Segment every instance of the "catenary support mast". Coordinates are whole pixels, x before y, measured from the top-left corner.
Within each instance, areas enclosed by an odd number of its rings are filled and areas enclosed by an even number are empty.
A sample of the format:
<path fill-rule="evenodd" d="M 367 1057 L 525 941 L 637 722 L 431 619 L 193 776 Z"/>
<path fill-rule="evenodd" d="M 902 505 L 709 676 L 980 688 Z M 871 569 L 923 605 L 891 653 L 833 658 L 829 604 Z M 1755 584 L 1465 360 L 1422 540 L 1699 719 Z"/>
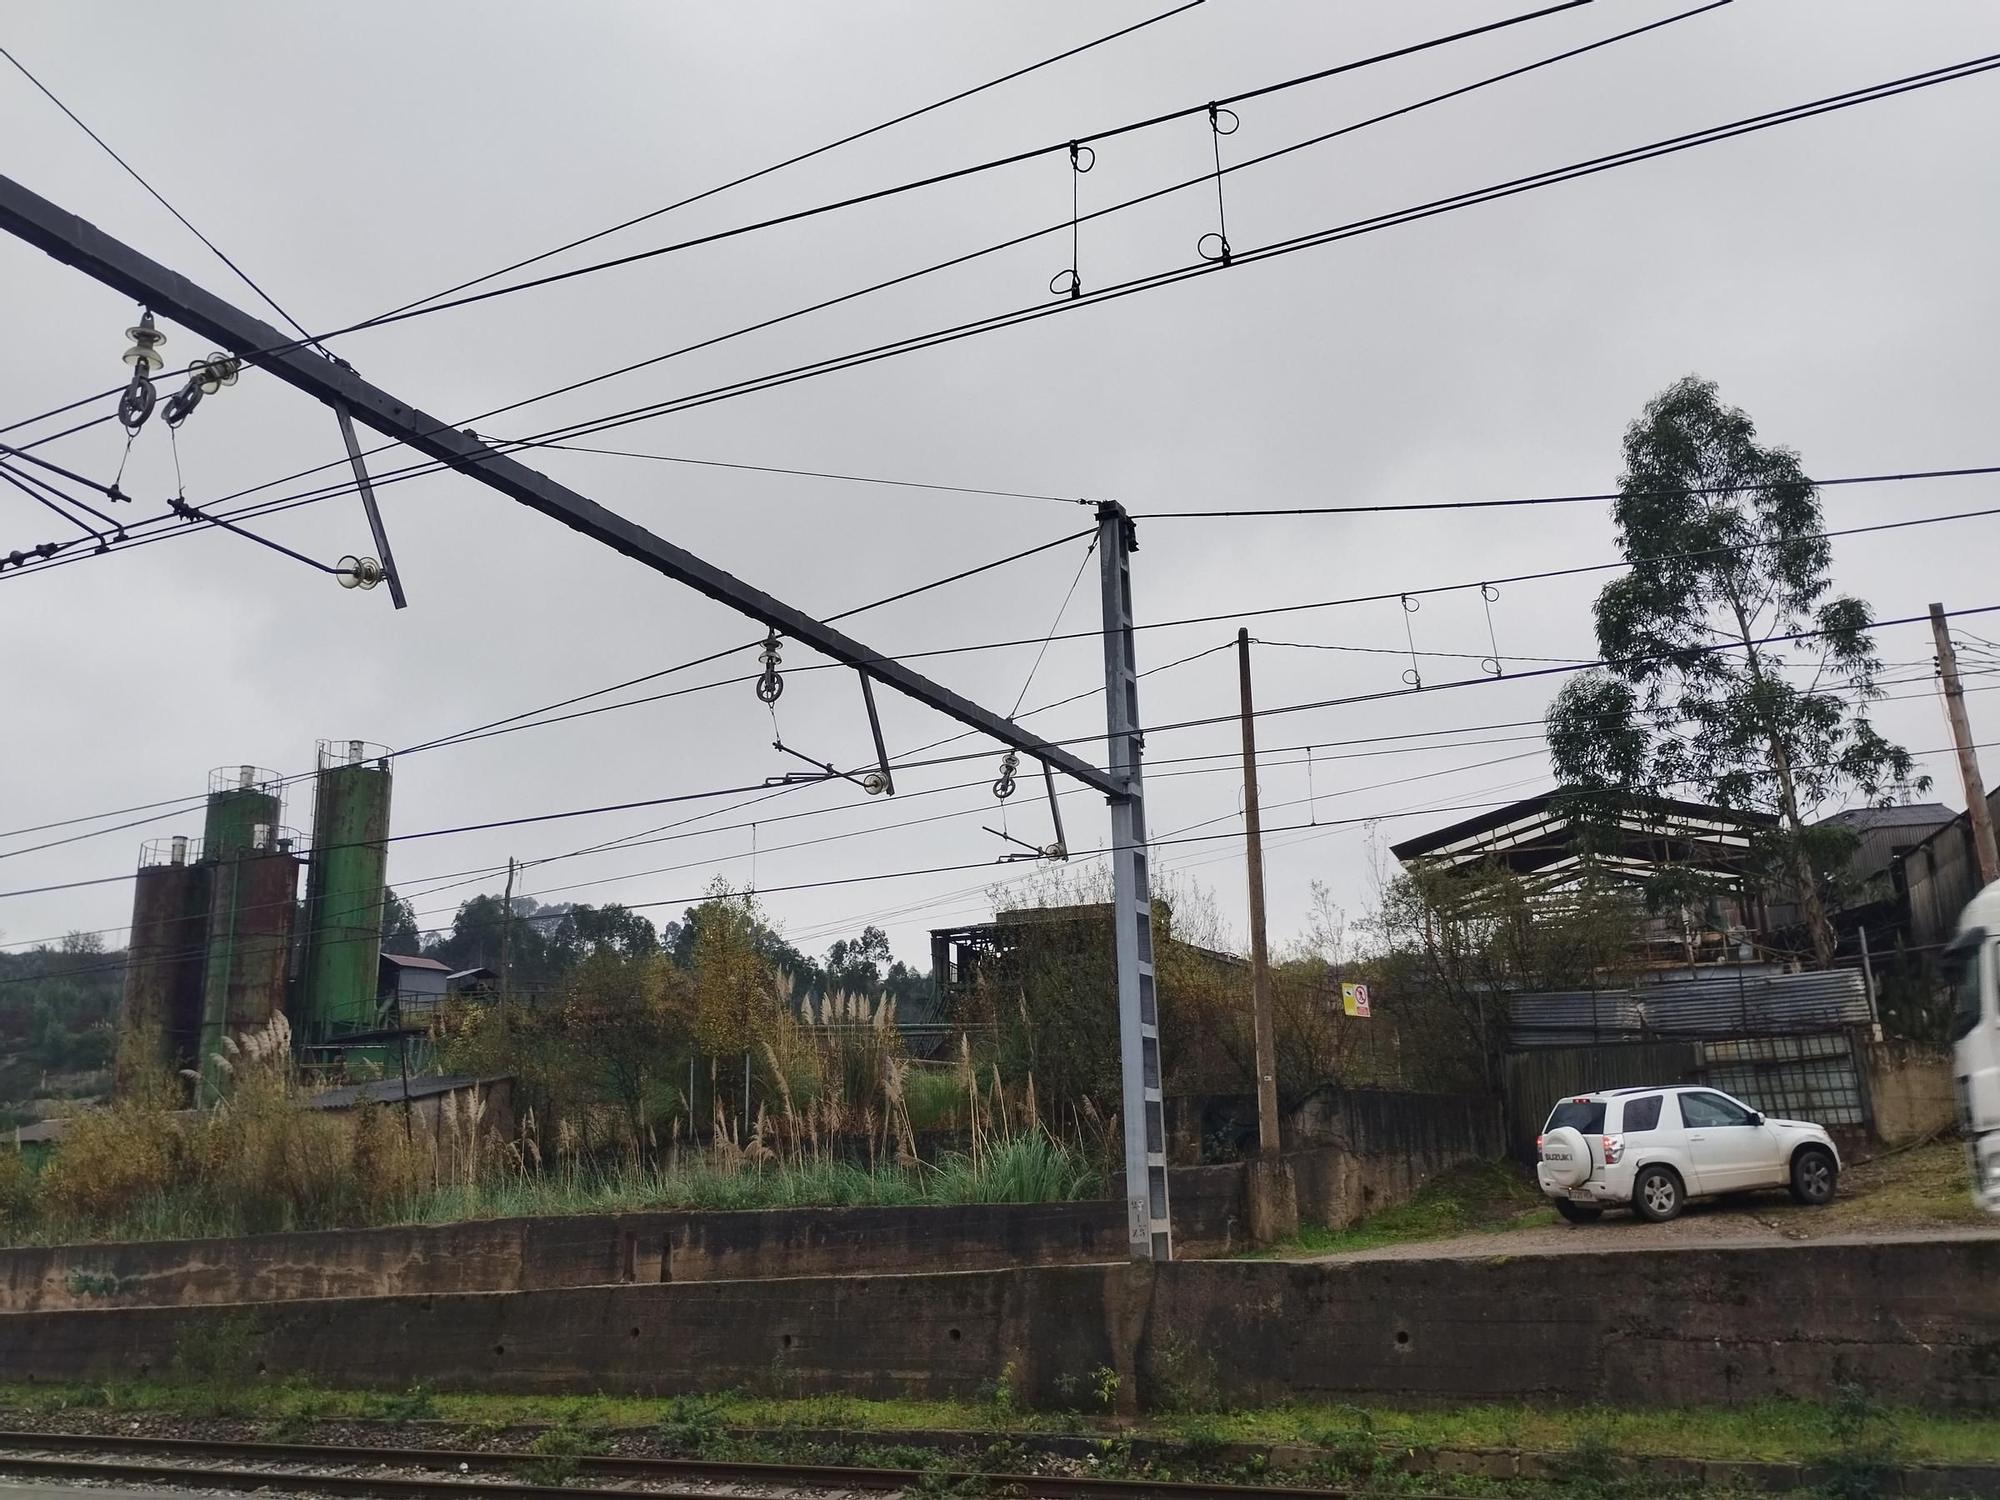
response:
<path fill-rule="evenodd" d="M 1113 922 L 1116 962 L 1129 1249 L 1133 1260 L 1172 1259 L 1154 952 L 1142 776 L 1142 752 L 1132 620 L 1130 554 L 1135 548 L 1134 525 L 1119 504 L 1107 501 L 1098 507 L 1109 769 L 1121 788 L 1110 800 L 1113 879 Z"/>

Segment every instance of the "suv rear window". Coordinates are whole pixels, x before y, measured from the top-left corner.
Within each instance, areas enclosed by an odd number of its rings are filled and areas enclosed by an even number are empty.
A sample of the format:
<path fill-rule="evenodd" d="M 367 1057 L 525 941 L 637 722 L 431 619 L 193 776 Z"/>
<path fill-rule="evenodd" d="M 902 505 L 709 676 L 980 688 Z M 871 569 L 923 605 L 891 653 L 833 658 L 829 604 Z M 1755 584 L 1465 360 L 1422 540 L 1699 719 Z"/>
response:
<path fill-rule="evenodd" d="M 1652 1131 L 1658 1127 L 1662 1111 L 1663 1095 L 1655 1094 L 1641 1097 L 1627 1099 L 1623 1106 L 1621 1131 L 1627 1133 Z"/>
<path fill-rule="evenodd" d="M 1545 1132 L 1563 1128 L 1572 1128 L 1587 1136 L 1602 1134 L 1607 1106 L 1601 1101 L 1566 1100 L 1556 1106 L 1547 1123 Z"/>

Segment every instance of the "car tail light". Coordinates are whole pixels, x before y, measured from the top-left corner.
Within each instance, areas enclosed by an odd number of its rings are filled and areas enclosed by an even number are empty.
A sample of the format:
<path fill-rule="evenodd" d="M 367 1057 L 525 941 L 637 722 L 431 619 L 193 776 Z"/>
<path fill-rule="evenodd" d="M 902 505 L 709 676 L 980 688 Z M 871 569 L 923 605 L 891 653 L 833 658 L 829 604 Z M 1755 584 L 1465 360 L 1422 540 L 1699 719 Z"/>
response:
<path fill-rule="evenodd" d="M 1542 1151 L 1543 1145 L 1545 1139 L 1544 1135 L 1538 1134 L 1536 1141 L 1536 1147 L 1538 1154 Z"/>
<path fill-rule="evenodd" d="M 1607 1165 L 1617 1164 L 1622 1158 L 1626 1146 L 1622 1135 L 1604 1135 L 1600 1142 L 1604 1160 Z"/>

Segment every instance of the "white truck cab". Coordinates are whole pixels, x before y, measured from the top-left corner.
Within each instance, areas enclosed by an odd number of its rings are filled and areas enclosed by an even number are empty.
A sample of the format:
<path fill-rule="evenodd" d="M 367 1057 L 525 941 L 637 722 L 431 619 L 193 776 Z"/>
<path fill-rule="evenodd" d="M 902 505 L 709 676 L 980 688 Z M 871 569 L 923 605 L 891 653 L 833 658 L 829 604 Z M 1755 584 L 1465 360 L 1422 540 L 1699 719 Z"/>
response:
<path fill-rule="evenodd" d="M 1740 1100 L 1712 1088 L 1676 1085 L 1624 1088 L 1577 1096 L 1556 1104 L 1538 1141 L 1538 1183 L 1565 1219 L 1579 1223 L 1597 1220 L 1608 1207 L 1628 1207 L 1645 1219 L 1660 1223 L 1677 1217 L 1690 1198 L 1786 1186 L 1801 1203 L 1824 1204 L 1834 1196 L 1841 1164 L 1835 1144 L 1824 1128 L 1808 1122 L 1770 1118 Z"/>
<path fill-rule="evenodd" d="M 1968 1141 L 1975 1198 L 1985 1211 L 2000 1215 L 2000 990 L 1996 990 L 1996 944 L 2000 944 L 2000 882 L 1985 888 L 1969 902 L 1961 917 L 1957 935 L 1941 956 L 1954 981 L 1957 1000 L 1953 1022 L 1954 1070 L 1962 1130 Z"/>

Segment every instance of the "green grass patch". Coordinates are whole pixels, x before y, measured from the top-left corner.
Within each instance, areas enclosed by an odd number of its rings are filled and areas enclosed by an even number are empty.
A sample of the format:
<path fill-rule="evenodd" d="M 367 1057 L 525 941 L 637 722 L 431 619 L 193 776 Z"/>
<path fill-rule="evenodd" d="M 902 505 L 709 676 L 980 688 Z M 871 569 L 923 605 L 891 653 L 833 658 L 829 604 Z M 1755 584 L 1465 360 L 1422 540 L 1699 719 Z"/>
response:
<path fill-rule="evenodd" d="M 801 1207 L 906 1206 L 1077 1201 L 1102 1195 L 1102 1177 L 1080 1148 L 1040 1130 L 1019 1132 L 972 1157 L 954 1152 L 932 1164 L 867 1166 L 825 1159 L 759 1166 L 730 1166 L 699 1158 L 656 1165 L 574 1169 L 540 1174 L 521 1172 L 425 1191 L 365 1213 L 344 1201 L 323 1212 L 293 1207 L 274 1221 L 252 1221 L 199 1183 L 177 1183 L 139 1194 L 114 1211 L 89 1217 L 48 1213 L 11 1217 L 0 1213 L 0 1243 L 47 1244 L 214 1238 L 277 1230 L 371 1227 L 394 1223 L 438 1224 L 480 1219 L 675 1209 L 745 1210 Z"/>
<path fill-rule="evenodd" d="M 1822 1460 L 1862 1447 L 1892 1452 L 1898 1462 L 2000 1464 L 2000 1413 L 1948 1413 L 1864 1403 L 1769 1402 L 1743 1406 L 1640 1409 L 1560 1408 L 1505 1403 L 1414 1411 L 1375 1405 L 1294 1404 L 1248 1411 L 1202 1411 L 1152 1417 L 1114 1432 L 1107 1417 L 1024 1411 L 1010 1402 L 884 1400 L 826 1397 L 795 1400 L 731 1393 L 663 1399 L 613 1396 L 544 1396 L 323 1390 L 292 1381 L 214 1387 L 200 1383 L 156 1381 L 109 1385 L 0 1384 L 0 1410 L 38 1415 L 83 1410 L 190 1417 L 238 1416 L 296 1433 L 313 1421 L 429 1419 L 469 1429 L 541 1424 L 554 1433 L 538 1452 L 555 1461 L 598 1450 L 616 1433 L 648 1430 L 693 1448 L 746 1433 L 832 1429 L 878 1435 L 889 1445 L 899 1433 L 958 1431 L 1000 1436 L 1104 1428 L 1107 1438 L 1145 1436 L 1178 1439 L 1210 1451 L 1229 1445 L 1311 1445 L 1346 1454 L 1368 1449 L 1478 1448 L 1560 1453 L 1603 1450 L 1618 1455 L 1800 1462 Z"/>
<path fill-rule="evenodd" d="M 1443 1238 L 1466 1233 L 1509 1230 L 1556 1222 L 1556 1216 L 1542 1195 L 1520 1170 L 1507 1161 L 1470 1164 L 1438 1175 L 1409 1202 L 1377 1213 L 1350 1227 L 1303 1226 L 1298 1234 L 1265 1253 L 1286 1257 L 1340 1253 Z"/>

